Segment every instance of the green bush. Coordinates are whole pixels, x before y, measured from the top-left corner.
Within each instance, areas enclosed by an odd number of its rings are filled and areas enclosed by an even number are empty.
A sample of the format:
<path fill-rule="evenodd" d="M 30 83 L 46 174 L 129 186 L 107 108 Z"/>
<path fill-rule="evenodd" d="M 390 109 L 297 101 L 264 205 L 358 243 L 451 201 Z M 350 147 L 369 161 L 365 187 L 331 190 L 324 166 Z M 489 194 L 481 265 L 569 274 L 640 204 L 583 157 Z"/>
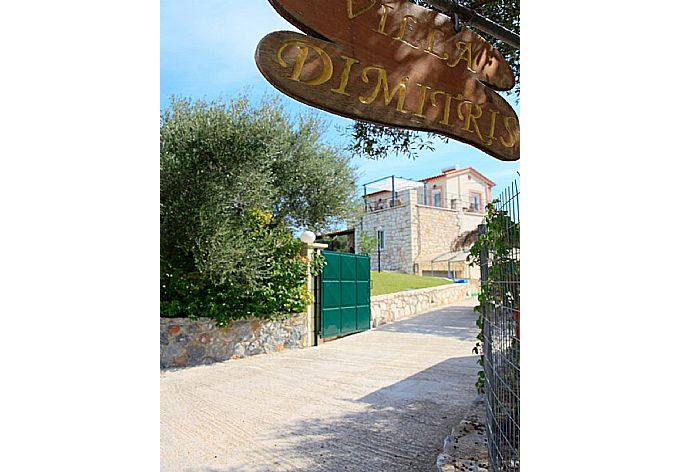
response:
<path fill-rule="evenodd" d="M 221 321 L 250 317 L 271 318 L 303 310 L 310 299 L 306 286 L 307 262 L 300 254 L 302 244 L 292 235 L 299 227 L 323 228 L 350 217 L 354 207 L 356 192 L 354 172 L 349 159 L 337 149 L 322 143 L 325 124 L 313 116 L 300 117 L 295 123 L 276 100 L 265 100 L 253 107 L 245 97 L 225 102 L 195 102 L 173 99 L 171 105 L 162 113 L 160 132 L 160 180 L 161 316 L 211 317 Z"/>
<path fill-rule="evenodd" d="M 229 319 L 241 319 L 249 317 L 268 319 L 276 318 L 303 311 L 313 301 L 311 293 L 306 289 L 307 259 L 301 255 L 302 244 L 288 232 L 274 232 L 266 242 L 275 245 L 275 251 L 272 258 L 263 261 L 262 273 L 267 275 L 257 283 L 257 287 L 249 287 L 232 281 L 216 284 L 205 278 L 198 272 L 185 272 L 164 262 L 161 268 L 161 316 L 198 318 L 202 316 L 214 318 L 223 326 Z"/>

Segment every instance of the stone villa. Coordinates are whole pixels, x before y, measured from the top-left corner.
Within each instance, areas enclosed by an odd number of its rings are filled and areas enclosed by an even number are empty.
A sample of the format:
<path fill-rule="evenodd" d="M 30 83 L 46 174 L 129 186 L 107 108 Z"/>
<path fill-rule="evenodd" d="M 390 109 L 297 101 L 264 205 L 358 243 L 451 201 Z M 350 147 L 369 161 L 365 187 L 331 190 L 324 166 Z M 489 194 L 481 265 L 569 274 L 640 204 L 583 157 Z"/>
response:
<path fill-rule="evenodd" d="M 362 233 L 377 239 L 378 248 L 371 252 L 372 270 L 378 270 L 379 250 L 381 270 L 396 271 L 405 273 L 460 278 L 479 278 L 479 268 L 469 268 L 465 262 L 469 249 L 476 238 L 478 226 L 485 216 L 484 206 L 491 200 L 491 191 L 495 184 L 489 179 L 471 167 L 461 168 L 455 167 L 444 169 L 440 174 L 417 181 L 391 177 L 366 185 L 364 195 L 365 213 L 350 230 L 344 232 L 354 233 L 354 250 L 359 253 Z M 373 192 L 366 191 L 373 188 Z"/>

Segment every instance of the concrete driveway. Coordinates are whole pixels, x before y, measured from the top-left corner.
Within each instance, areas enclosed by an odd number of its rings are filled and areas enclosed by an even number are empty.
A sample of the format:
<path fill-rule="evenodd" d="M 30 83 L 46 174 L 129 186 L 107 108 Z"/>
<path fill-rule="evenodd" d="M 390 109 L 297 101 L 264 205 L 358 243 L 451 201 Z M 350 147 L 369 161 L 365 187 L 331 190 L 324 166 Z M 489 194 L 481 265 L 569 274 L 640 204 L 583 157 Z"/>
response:
<path fill-rule="evenodd" d="M 161 469 L 165 471 L 377 471 L 434 471 L 436 459 L 451 428 L 462 420 L 476 397 L 477 358 L 471 352 L 476 340 L 475 314 L 471 311 L 477 300 L 470 300 L 462 304 L 447 307 L 316 347 L 161 373 Z"/>

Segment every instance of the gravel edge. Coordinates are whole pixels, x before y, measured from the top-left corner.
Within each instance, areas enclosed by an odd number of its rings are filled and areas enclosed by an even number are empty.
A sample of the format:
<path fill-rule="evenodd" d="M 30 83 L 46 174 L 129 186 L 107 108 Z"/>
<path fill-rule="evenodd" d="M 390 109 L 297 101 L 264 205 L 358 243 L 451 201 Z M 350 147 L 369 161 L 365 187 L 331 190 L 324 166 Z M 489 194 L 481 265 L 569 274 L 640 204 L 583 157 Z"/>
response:
<path fill-rule="evenodd" d="M 438 456 L 436 464 L 438 472 L 489 472 L 489 464 L 486 431 L 486 412 L 483 397 L 478 397 L 473 403 L 467 415 L 457 426 L 453 427 L 450 435 L 445 438 L 442 452 Z"/>

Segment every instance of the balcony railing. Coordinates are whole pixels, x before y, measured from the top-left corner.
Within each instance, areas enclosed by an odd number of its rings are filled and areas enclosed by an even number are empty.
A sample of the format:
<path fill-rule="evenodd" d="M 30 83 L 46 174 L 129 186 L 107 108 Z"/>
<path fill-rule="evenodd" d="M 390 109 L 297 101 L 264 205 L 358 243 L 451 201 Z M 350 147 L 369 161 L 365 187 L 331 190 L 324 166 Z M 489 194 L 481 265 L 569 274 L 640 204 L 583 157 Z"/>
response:
<path fill-rule="evenodd" d="M 447 192 L 447 187 L 428 186 L 427 184 L 397 177 L 391 176 L 364 185 L 363 198 L 366 212 L 373 212 L 385 210 L 401 206 L 409 204 L 409 197 L 404 196 L 410 191 L 416 191 L 416 204 L 432 207 L 448 209 L 472 213 L 484 214 L 485 195 L 475 192 L 460 195 Z"/>
<path fill-rule="evenodd" d="M 394 202 L 393 199 L 386 199 L 388 200 L 373 201 L 367 202 L 366 207 L 366 212 L 373 212 L 387 209 L 397 207 L 404 206 L 401 200 L 397 198 Z"/>
<path fill-rule="evenodd" d="M 467 201 L 469 197 L 449 194 L 433 197 L 435 196 L 427 192 L 418 192 L 417 199 L 417 204 L 433 207 L 456 210 L 461 210 L 465 212 L 484 213 L 484 210 L 479 206 L 472 202 Z"/>
<path fill-rule="evenodd" d="M 431 201 L 427 198 L 425 200 L 423 195 L 418 195 L 417 204 L 431 207 L 456 210 L 462 210 L 463 212 L 478 213 L 483 214 L 484 210 L 473 204 L 468 205 L 459 199 L 442 200 Z M 366 202 L 366 212 L 374 212 L 402 206 L 405 204 L 400 199 L 396 199 L 395 202 L 391 199 L 382 199 L 378 201 L 370 201 Z"/>

